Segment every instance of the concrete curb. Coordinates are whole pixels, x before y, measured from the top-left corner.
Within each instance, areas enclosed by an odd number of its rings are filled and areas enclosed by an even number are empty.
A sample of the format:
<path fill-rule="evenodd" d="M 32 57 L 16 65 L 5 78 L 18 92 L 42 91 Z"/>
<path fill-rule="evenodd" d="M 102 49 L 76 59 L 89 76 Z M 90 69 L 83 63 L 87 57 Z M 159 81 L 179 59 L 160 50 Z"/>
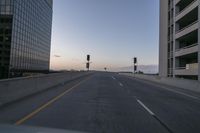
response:
<path fill-rule="evenodd" d="M 162 77 L 149 75 L 135 74 L 131 74 L 119 73 L 122 75 L 128 76 L 140 79 L 149 81 L 154 82 L 160 84 L 166 85 L 179 88 L 181 89 L 188 90 L 195 92 L 200 92 L 200 83 L 199 81 L 191 80 L 184 79 L 174 78 Z"/>

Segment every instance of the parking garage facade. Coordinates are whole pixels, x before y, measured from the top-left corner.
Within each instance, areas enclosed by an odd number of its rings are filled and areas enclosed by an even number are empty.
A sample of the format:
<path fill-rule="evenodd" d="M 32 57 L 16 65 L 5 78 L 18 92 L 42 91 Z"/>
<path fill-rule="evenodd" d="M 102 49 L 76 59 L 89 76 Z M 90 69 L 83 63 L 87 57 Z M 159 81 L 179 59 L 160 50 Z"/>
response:
<path fill-rule="evenodd" d="M 161 0 L 160 3 L 161 8 L 160 9 L 160 54 L 159 64 L 160 76 L 171 77 L 183 78 L 187 79 L 200 80 L 200 67 L 199 69 L 200 61 L 200 49 L 199 42 L 200 38 L 199 31 L 200 30 L 199 25 L 199 0 L 169 0 L 165 1 Z"/>

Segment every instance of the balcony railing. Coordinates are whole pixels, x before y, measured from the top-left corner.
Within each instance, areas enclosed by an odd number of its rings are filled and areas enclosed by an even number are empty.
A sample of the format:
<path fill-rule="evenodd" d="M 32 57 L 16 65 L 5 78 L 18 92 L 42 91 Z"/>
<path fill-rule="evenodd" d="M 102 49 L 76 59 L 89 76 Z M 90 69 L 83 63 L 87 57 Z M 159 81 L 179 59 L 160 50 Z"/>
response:
<path fill-rule="evenodd" d="M 187 64 L 186 67 L 179 67 L 174 70 L 174 74 L 177 75 L 198 75 L 198 63 L 194 63 L 192 64 Z"/>
<path fill-rule="evenodd" d="M 190 3 L 190 4 L 180 11 L 181 12 L 176 13 L 176 17 L 177 16 L 183 12 L 194 3 L 198 0 L 194 0 L 194 1 Z"/>
<path fill-rule="evenodd" d="M 174 50 L 177 52 L 181 50 L 190 48 L 198 45 L 198 43 L 197 43 L 184 47 Z"/>
<path fill-rule="evenodd" d="M 176 34 L 184 30 L 197 23 L 199 21 L 197 20 L 192 23 L 181 29 L 177 31 L 176 30 Z"/>
<path fill-rule="evenodd" d="M 198 63 L 195 63 L 191 64 L 186 64 L 186 66 L 184 67 L 176 67 L 176 70 L 185 70 L 183 69 L 188 70 L 197 70 L 198 68 Z"/>

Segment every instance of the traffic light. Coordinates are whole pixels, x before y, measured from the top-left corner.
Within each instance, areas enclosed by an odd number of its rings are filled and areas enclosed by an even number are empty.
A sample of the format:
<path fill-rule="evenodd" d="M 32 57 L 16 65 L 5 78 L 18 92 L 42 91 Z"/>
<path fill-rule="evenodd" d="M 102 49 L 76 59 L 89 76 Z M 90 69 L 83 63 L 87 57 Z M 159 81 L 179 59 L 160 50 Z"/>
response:
<path fill-rule="evenodd" d="M 91 64 L 87 63 L 86 64 L 86 68 L 89 69 L 89 65 Z"/>
<path fill-rule="evenodd" d="M 137 70 L 137 57 L 135 57 L 133 58 L 134 66 L 134 74 Z"/>
<path fill-rule="evenodd" d="M 87 61 L 90 61 L 90 55 L 87 55 Z"/>
<path fill-rule="evenodd" d="M 137 62 L 137 59 L 138 58 L 134 57 L 134 64 L 138 63 Z"/>
<path fill-rule="evenodd" d="M 138 71 L 137 70 L 137 66 L 135 64 L 134 68 L 134 72 Z"/>

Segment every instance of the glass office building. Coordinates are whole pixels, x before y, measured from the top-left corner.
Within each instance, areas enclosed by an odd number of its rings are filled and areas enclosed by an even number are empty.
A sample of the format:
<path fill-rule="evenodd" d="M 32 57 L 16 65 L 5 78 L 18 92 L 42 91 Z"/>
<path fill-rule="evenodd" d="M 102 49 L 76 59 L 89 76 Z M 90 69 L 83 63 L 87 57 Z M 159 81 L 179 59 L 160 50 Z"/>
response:
<path fill-rule="evenodd" d="M 21 74 L 25 72 L 49 72 L 50 52 L 51 39 L 52 17 L 52 10 L 53 0 L 0 0 L 0 78 L 5 78 L 16 75 Z"/>

